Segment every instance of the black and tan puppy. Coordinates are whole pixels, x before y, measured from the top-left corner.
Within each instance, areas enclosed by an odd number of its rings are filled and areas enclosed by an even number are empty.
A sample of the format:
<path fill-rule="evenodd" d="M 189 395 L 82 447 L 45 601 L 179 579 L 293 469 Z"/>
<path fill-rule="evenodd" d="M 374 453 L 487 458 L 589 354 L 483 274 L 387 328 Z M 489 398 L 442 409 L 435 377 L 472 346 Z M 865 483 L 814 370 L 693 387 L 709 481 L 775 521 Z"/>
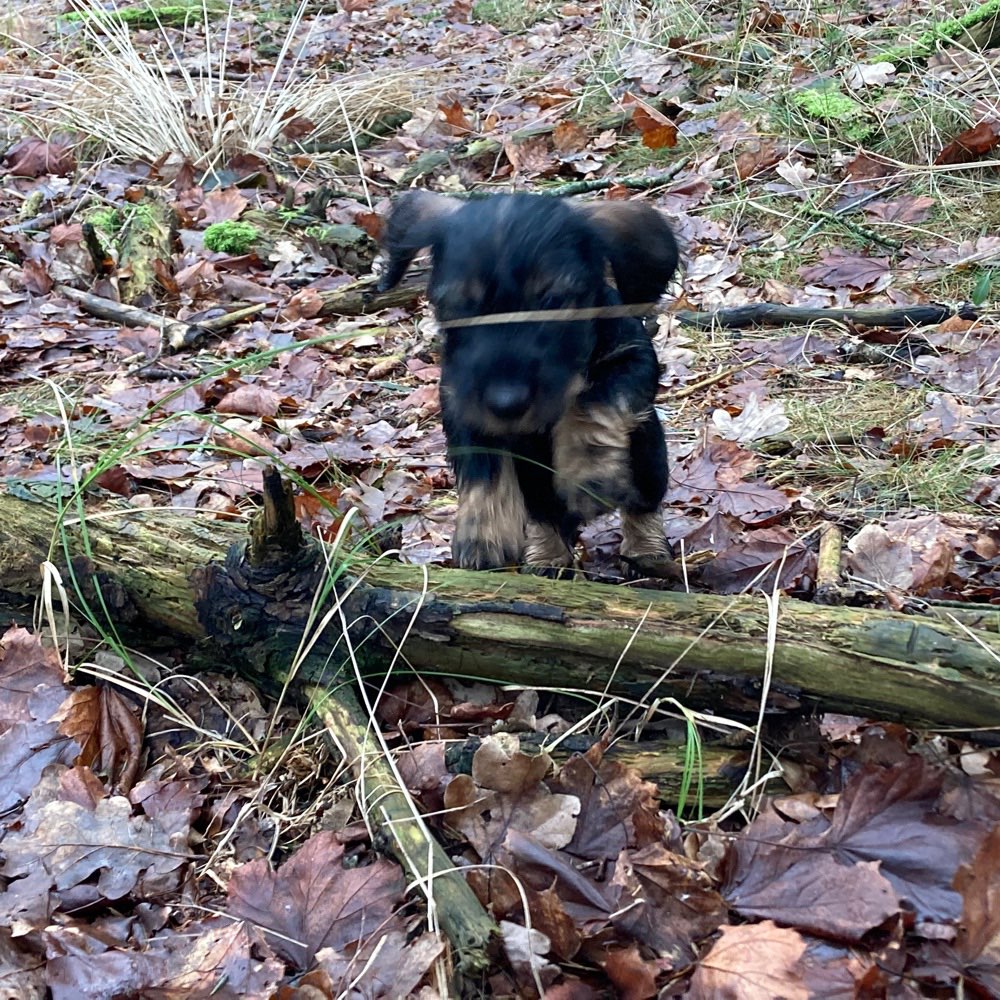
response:
<path fill-rule="evenodd" d="M 650 339 L 638 318 L 531 319 L 449 327 L 456 320 L 515 312 L 656 303 L 677 266 L 677 247 L 668 224 L 654 209 L 636 202 L 573 203 L 551 197 L 516 194 L 465 202 L 415 190 L 398 199 L 388 221 L 384 243 L 387 259 L 379 289 L 386 290 L 398 282 L 419 250 L 430 246 L 434 262 L 428 293 L 444 332 L 441 391 L 444 426 L 460 497 L 452 552 L 456 566 L 481 569 L 523 564 L 541 571 L 570 566 L 579 525 L 608 509 L 622 509 L 622 556 L 641 573 L 668 560 L 659 506 L 666 488 L 667 460 L 664 436 L 653 406 L 660 371 Z"/>

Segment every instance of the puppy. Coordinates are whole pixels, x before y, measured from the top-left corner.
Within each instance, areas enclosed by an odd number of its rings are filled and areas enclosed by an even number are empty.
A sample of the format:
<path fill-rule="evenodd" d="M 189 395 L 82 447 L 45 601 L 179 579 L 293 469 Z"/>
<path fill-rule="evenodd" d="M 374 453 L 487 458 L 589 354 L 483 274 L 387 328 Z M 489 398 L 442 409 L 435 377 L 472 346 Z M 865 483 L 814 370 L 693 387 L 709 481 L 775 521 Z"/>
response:
<path fill-rule="evenodd" d="M 378 289 L 393 288 L 421 249 L 431 247 L 433 264 L 428 294 L 444 332 L 441 387 L 442 412 L 449 456 L 457 481 L 459 504 L 452 551 L 455 566 L 480 570 L 522 564 L 536 571 L 556 573 L 571 565 L 579 526 L 606 510 L 622 510 L 622 557 L 636 573 L 658 573 L 670 561 L 659 509 L 668 481 L 664 435 L 653 406 L 660 370 L 650 339 L 638 317 L 491 319 L 501 313 L 609 307 L 658 301 L 677 266 L 678 250 L 670 228 L 658 211 L 638 202 L 575 203 L 552 197 L 518 194 L 463 201 L 415 190 L 399 198 L 390 214 L 383 242 L 387 260 Z M 480 317 L 479 325 L 448 324 Z"/>

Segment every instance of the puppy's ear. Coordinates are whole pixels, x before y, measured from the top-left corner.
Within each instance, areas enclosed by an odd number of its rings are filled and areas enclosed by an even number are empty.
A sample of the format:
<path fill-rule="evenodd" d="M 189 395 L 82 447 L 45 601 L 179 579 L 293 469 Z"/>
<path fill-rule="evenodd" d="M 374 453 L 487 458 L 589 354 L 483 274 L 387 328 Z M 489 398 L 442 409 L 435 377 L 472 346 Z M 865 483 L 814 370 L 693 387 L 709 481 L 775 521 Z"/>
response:
<path fill-rule="evenodd" d="M 586 203 L 577 203 L 574 207 L 586 215 L 605 243 L 619 293 L 625 304 L 655 302 L 663 293 L 678 264 L 678 248 L 670 227 L 659 212 L 643 202 L 606 201 Z"/>
<path fill-rule="evenodd" d="M 418 251 L 436 242 L 442 234 L 444 221 L 462 205 L 460 201 L 422 190 L 412 190 L 397 199 L 389 215 L 382 241 L 387 258 L 377 286 L 379 292 L 388 291 L 399 282 L 412 262 Z"/>

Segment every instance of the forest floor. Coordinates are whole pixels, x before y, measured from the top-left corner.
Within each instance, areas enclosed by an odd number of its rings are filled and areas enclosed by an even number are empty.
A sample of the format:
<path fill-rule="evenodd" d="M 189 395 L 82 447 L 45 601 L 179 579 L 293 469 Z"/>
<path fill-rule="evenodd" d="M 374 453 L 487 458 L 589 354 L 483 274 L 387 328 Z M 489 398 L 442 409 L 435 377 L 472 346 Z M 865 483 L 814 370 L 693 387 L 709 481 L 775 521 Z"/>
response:
<path fill-rule="evenodd" d="M 813 597 L 820 528 L 832 525 L 844 538 L 842 601 L 917 613 L 934 606 L 990 609 L 1000 603 L 1000 172 L 1000 40 L 995 13 L 936 47 L 923 36 L 955 12 L 929 0 L 802 4 L 490 0 L 420 3 L 344 0 L 339 4 L 138 7 L 132 21 L 82 1 L 11 4 L 0 27 L 0 103 L 5 142 L 0 192 L 0 487 L 13 496 L 99 510 L 122 501 L 153 521 L 165 506 L 209 522 L 249 518 L 269 464 L 300 485 L 295 504 L 303 527 L 330 541 L 353 509 L 352 546 L 390 536 L 406 562 L 447 565 L 455 503 L 439 417 L 437 328 L 423 300 L 354 316 L 330 315 L 323 303 L 371 269 L 391 196 L 414 185 L 450 194 L 520 190 L 646 201 L 669 217 L 683 250 L 683 268 L 652 331 L 662 370 L 658 407 L 672 460 L 664 523 L 694 588 Z M 5 634 L 0 674 L 0 808 L 3 812 L 0 966 L 25 996 L 419 996 L 506 996 L 885 997 L 1000 996 L 1000 761 L 984 742 L 831 715 L 759 725 L 755 711 L 732 721 L 664 707 L 656 734 L 731 748 L 737 782 L 764 745 L 787 795 L 763 809 L 756 789 L 712 810 L 665 797 L 597 743 L 586 757 L 540 769 L 494 736 L 500 728 L 558 735 L 591 711 L 570 698 L 437 681 L 391 685 L 378 716 L 407 785 L 456 860 L 488 866 L 469 878 L 504 933 L 494 966 L 456 985 L 450 952 L 432 917 L 367 838 L 336 755 L 312 720 L 221 673 L 188 677 L 187 651 L 132 651 L 103 623 L 78 614 L 59 655 L 22 627 Z M 957 315 L 917 330 L 840 322 L 739 330 L 685 325 L 676 314 L 766 303 L 829 309 L 949 304 Z M 255 305 L 251 318 L 171 350 L 157 326 L 96 318 L 73 288 L 194 325 Z M 616 515 L 586 527 L 579 552 L 584 576 L 621 586 Z M 224 252 L 205 230 L 234 221 L 255 224 L 258 242 Z M 486 737 L 461 776 L 446 744 Z"/>

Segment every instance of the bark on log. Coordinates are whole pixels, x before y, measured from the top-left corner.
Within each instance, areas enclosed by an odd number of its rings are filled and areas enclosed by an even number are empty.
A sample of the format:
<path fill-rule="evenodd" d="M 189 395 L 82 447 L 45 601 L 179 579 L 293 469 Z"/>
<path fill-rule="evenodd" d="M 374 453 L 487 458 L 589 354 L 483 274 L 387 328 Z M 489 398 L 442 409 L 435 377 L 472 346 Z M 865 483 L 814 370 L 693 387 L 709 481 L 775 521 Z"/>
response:
<path fill-rule="evenodd" d="M 495 574 L 432 568 L 416 567 L 350 553 L 336 555 L 331 571 L 314 543 L 304 546 L 296 566 L 276 575 L 246 562 L 244 527 L 163 510 L 103 509 L 86 524 L 86 547 L 78 518 L 68 516 L 57 533 L 57 513 L 51 506 L 0 493 L 0 592 L 34 595 L 38 586 L 38 564 L 45 558 L 74 559 L 77 593 L 96 609 L 95 586 L 119 625 L 143 620 L 178 637 L 212 638 L 239 668 L 274 689 L 299 645 L 315 592 L 333 572 L 341 575 L 337 588 L 362 667 L 375 675 L 384 670 L 389 650 L 402 641 L 405 661 L 423 672 L 490 678 L 524 686 L 600 690 L 613 675 L 611 690 L 642 697 L 648 692 L 729 714 L 755 711 L 764 664 L 768 616 L 763 600 L 634 590 L 580 581 L 559 582 L 511 573 Z M 828 710 L 964 729 L 995 725 L 1000 716 L 1000 627 L 996 611 L 983 610 L 983 630 L 974 634 L 950 622 L 863 609 L 824 607 L 786 600 L 780 606 L 773 670 L 774 710 L 817 704 Z M 332 685 L 347 659 L 342 636 L 331 634 L 318 643 L 298 679 Z M 343 584 L 350 573 L 363 582 L 347 595 Z"/>
<path fill-rule="evenodd" d="M 367 275 L 349 284 L 320 292 L 322 302 L 321 315 L 355 316 L 388 308 L 412 306 L 425 294 L 428 274 L 428 268 L 413 268 L 398 285 L 386 292 L 376 292 L 377 277 L 373 275 Z"/>

